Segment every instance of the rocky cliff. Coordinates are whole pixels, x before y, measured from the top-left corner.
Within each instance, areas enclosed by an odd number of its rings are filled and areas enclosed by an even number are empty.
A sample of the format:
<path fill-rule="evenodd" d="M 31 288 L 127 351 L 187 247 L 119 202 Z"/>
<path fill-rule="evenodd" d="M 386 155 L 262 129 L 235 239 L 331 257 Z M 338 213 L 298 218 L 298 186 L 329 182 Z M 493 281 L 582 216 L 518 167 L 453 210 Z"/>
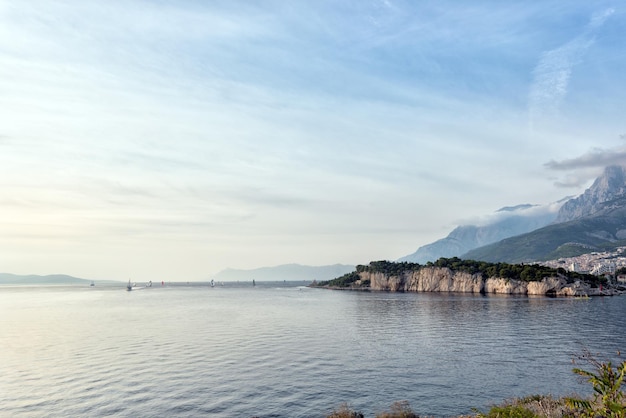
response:
<path fill-rule="evenodd" d="M 389 275 L 382 273 L 359 272 L 360 282 L 369 281 L 371 290 L 388 291 L 421 292 L 449 292 L 472 293 L 484 293 L 518 295 L 588 296 L 600 294 L 600 290 L 589 286 L 581 282 L 577 282 L 568 284 L 565 279 L 556 277 L 548 277 L 540 281 L 530 282 L 492 277 L 484 279 L 481 274 L 472 274 L 461 272 L 453 272 L 450 268 L 434 267 L 424 267 L 415 271 L 407 271 L 397 275 Z"/>
<path fill-rule="evenodd" d="M 575 198 L 568 200 L 560 209 L 557 217 L 555 221 L 557 223 L 566 222 L 588 216 L 606 208 L 606 203 L 618 198 L 626 195 L 626 168 L 621 166 L 614 165 L 606 167 L 602 175 L 595 180 L 591 187 L 586 190 L 583 194 Z"/>

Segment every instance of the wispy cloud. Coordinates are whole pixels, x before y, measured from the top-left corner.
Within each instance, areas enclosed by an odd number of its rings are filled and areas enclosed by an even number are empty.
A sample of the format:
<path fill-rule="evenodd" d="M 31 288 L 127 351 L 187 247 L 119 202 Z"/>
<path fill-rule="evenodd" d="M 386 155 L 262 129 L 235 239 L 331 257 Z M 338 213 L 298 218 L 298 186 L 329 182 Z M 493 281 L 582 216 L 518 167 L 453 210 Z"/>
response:
<path fill-rule="evenodd" d="M 560 47 L 543 52 L 541 58 L 533 71 L 533 81 L 530 88 L 529 97 L 529 124 L 532 132 L 537 122 L 543 118 L 548 118 L 554 116 L 563 100 L 567 94 L 571 76 L 575 66 L 580 63 L 586 52 L 593 44 L 597 32 L 607 19 L 614 13 L 614 9 L 610 8 L 593 14 L 589 22 L 583 29 L 582 33 Z"/>
<path fill-rule="evenodd" d="M 545 164 L 545 167 L 552 170 L 559 170 L 563 171 L 568 170 L 573 170 L 583 168 L 603 168 L 610 165 L 626 165 L 626 148 L 620 147 L 621 148 L 606 149 L 595 148 L 584 154 L 578 157 L 559 161 L 552 160 Z"/>
<path fill-rule="evenodd" d="M 626 166 L 626 147 L 622 146 L 608 149 L 594 148 L 583 154 L 577 157 L 561 160 L 551 160 L 543 165 L 544 167 L 552 171 L 567 172 L 564 178 L 557 179 L 554 183 L 557 187 L 567 188 L 580 187 L 597 177 L 607 166 L 614 165 L 619 165 Z"/>
<path fill-rule="evenodd" d="M 459 225 L 472 225 L 482 227 L 492 225 L 513 218 L 531 218 L 538 223 L 543 219 L 555 218 L 564 201 L 558 201 L 545 204 L 523 204 L 516 207 L 500 209 L 492 213 L 470 218 L 464 218 L 457 221 Z"/>
<path fill-rule="evenodd" d="M 497 4 L 481 0 L 469 3 L 386 0 L 332 2 L 266 2 L 128 1 L 85 2 L 80 0 L 0 2 L 0 195 L 6 204 L 0 206 L 0 252 L 22 253 L 21 259 L 50 259 L 48 242 L 76 243 L 54 255 L 89 252 L 84 269 L 103 268 L 102 253 L 116 260 L 120 247 L 141 252 L 152 261 L 154 252 L 180 251 L 179 265 L 148 262 L 160 276 L 184 267 L 204 271 L 198 261 L 213 253 L 215 268 L 292 261 L 313 263 L 312 257 L 334 262 L 366 262 L 368 257 L 396 257 L 446 230 L 454 219 L 481 214 L 511 203 L 551 201 L 555 191 L 537 167 L 537 154 L 556 161 L 545 168 L 561 176 L 585 167 L 566 169 L 565 151 L 578 154 L 592 141 L 578 131 L 576 139 L 563 134 L 549 142 L 528 137 L 528 68 L 536 65 L 532 106 L 536 114 L 567 97 L 573 69 L 592 45 L 605 86 L 620 84 L 624 56 L 613 52 L 621 46 L 622 25 L 605 25 L 606 20 L 625 16 L 610 9 L 610 0 L 592 7 L 584 0 Z M 20 234 L 47 237 L 36 251 L 3 238 Z M 585 133 L 623 123 L 617 110 L 598 123 L 584 124 Z M 168 247 L 168 236 L 177 239 L 177 231 L 195 245 Z M 141 238 L 143 229 L 152 239 L 124 243 L 124 229 Z M 622 104 L 622 94 L 604 89 L 601 93 Z M 593 7 L 603 7 L 603 12 L 586 19 Z M 596 74 L 585 73 L 592 91 Z M 277 255 L 272 260 L 260 248 Z"/>

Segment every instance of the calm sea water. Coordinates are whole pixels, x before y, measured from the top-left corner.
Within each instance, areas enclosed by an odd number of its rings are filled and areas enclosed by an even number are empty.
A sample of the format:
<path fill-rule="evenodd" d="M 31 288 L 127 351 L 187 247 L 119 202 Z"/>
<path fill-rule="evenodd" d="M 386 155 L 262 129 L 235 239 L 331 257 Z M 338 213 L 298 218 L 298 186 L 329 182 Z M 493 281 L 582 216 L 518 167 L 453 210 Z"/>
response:
<path fill-rule="evenodd" d="M 165 417 L 322 417 L 345 401 L 368 416 L 387 410 L 393 401 L 407 400 L 415 412 L 440 416 L 469 413 L 472 407 L 484 408 L 508 398 L 539 393 L 559 395 L 588 392 L 587 384 L 581 384 L 572 372 L 571 357 L 585 348 L 607 357 L 626 348 L 626 298 L 565 299 L 435 294 L 401 294 L 333 291 L 260 283 L 256 287 L 227 285 L 223 287 L 169 286 L 126 292 L 122 287 L 78 287 L 0 288 L 0 416 L 21 417 Z"/>

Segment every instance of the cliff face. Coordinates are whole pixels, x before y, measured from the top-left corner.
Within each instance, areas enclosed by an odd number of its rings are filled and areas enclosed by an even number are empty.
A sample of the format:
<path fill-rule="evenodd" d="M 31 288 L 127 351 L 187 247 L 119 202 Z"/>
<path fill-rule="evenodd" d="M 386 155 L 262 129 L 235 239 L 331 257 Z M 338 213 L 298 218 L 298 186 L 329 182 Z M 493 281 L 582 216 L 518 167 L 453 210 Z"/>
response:
<path fill-rule="evenodd" d="M 391 276 L 381 273 L 373 273 L 363 272 L 359 273 L 360 280 L 370 280 L 370 286 L 371 290 L 411 292 L 449 292 L 472 293 L 485 293 L 519 295 L 584 296 L 599 293 L 595 290 L 578 282 L 568 285 L 564 279 L 553 277 L 545 278 L 539 282 L 528 282 L 492 277 L 485 279 L 479 274 L 472 275 L 468 273 L 454 272 L 448 268 L 434 267 L 424 267 L 416 271 L 408 271 L 396 276 Z"/>
<path fill-rule="evenodd" d="M 608 202 L 619 197 L 626 195 L 626 167 L 620 166 L 607 166 L 603 174 L 595 180 L 591 187 L 578 197 L 568 201 L 561 207 L 555 222 L 558 223 L 570 221 L 594 214 L 605 207 L 603 203 Z"/>

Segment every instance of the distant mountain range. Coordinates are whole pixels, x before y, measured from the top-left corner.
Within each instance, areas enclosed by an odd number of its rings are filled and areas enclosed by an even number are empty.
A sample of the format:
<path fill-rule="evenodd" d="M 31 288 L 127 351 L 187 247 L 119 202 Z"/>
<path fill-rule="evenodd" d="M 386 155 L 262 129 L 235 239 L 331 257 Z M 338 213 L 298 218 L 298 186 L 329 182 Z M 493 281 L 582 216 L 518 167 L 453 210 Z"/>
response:
<path fill-rule="evenodd" d="M 626 246 L 626 168 L 621 166 L 609 166 L 582 195 L 574 198 L 568 197 L 548 205 L 523 204 L 501 208 L 477 225 L 463 225 L 456 228 L 446 237 L 418 248 L 414 253 L 400 258 L 396 261 L 424 264 L 429 261 L 435 261 L 442 257 L 456 257 L 493 262 L 503 262 L 516 263 L 547 260 L 574 256 L 597 250 L 608 250 L 620 246 Z M 215 279 L 222 280 L 330 280 L 354 270 L 354 266 L 341 265 L 314 267 L 289 264 L 275 267 L 267 267 L 251 270 L 228 269 L 216 274 Z"/>
<path fill-rule="evenodd" d="M 490 245 L 474 249 L 464 254 L 462 258 L 481 260 L 492 262 L 500 261 L 514 263 L 555 259 L 562 257 L 570 257 L 598 250 L 610 250 L 620 246 L 626 246 L 626 168 L 619 166 L 611 166 L 606 168 L 602 176 L 595 180 L 592 186 L 578 197 L 568 200 L 561 208 L 554 223 L 525 234 L 514 236 Z"/>
<path fill-rule="evenodd" d="M 427 245 L 420 247 L 417 251 L 398 260 L 423 264 L 429 261 L 435 261 L 442 257 L 459 257 L 473 249 L 497 242 L 503 239 L 529 232 L 550 224 L 556 219 L 559 207 L 563 204 L 563 200 L 550 205 L 543 206 L 526 204 L 510 207 L 505 207 L 495 212 L 481 225 L 465 225 L 457 227 L 446 237 Z"/>
<path fill-rule="evenodd" d="M 608 250 L 620 246 L 626 246 L 626 168 L 621 166 L 609 166 L 582 195 L 574 198 L 568 197 L 548 205 L 523 204 L 501 208 L 477 225 L 463 225 L 456 228 L 446 237 L 421 247 L 411 254 L 396 260 L 423 264 L 444 257 L 455 257 L 493 262 L 503 262 L 516 263 L 547 260 L 574 256 L 597 250 Z M 314 267 L 290 264 L 274 267 L 266 267 L 253 270 L 226 269 L 215 276 L 220 280 L 329 280 L 354 270 L 354 266 L 342 265 Z"/>
<path fill-rule="evenodd" d="M 441 257 L 457 257 L 494 262 L 508 262 L 513 263 L 548 260 L 563 257 L 570 257 L 597 250 L 609 249 L 626 244 L 626 168 L 619 166 L 609 166 L 599 178 L 581 195 L 575 198 L 566 198 L 545 208 L 531 205 L 521 205 L 510 208 L 504 208 L 497 212 L 501 216 L 483 226 L 468 225 L 458 227 L 445 238 L 419 248 L 416 252 L 397 260 L 423 263 L 436 260 Z"/>
<path fill-rule="evenodd" d="M 253 280 L 262 281 L 268 281 L 285 280 L 290 281 L 305 280 L 309 281 L 316 280 L 329 280 L 341 276 L 354 270 L 356 266 L 339 264 L 324 266 L 309 266 L 297 264 L 286 264 L 273 267 L 265 267 L 247 270 L 230 268 L 222 271 L 216 274 L 213 279 L 221 281 L 249 281 Z"/>
<path fill-rule="evenodd" d="M 225 269 L 211 278 L 220 281 L 249 281 L 253 280 L 262 281 L 298 281 L 329 280 L 343 275 L 354 270 L 356 266 L 339 264 L 324 266 L 310 266 L 295 264 L 286 264 L 273 267 L 266 267 L 248 270 L 238 269 Z M 0 285 L 90 285 L 92 280 L 84 279 L 62 274 L 44 275 L 20 275 L 5 273 L 0 273 Z M 94 284 L 118 284 L 122 282 L 110 280 L 96 280 Z"/>
<path fill-rule="evenodd" d="M 456 228 L 446 237 L 419 248 L 413 253 L 396 260 L 423 264 L 444 257 L 455 257 L 493 262 L 504 262 L 515 263 L 547 260 L 578 255 L 597 250 L 607 250 L 626 245 L 626 168 L 621 166 L 609 166 L 584 193 L 575 198 L 567 198 L 549 205 L 536 205 L 526 204 L 501 208 L 479 225 L 463 225 Z M 355 270 L 355 266 L 342 264 L 323 266 L 308 266 L 296 264 L 286 264 L 247 270 L 239 269 L 225 269 L 211 278 L 222 281 L 280 280 L 295 281 L 330 280 Z M 38 276 L 34 275 L 22 276 L 4 273 L 0 273 L 0 284 L 88 284 L 92 281 L 65 275 Z"/>
<path fill-rule="evenodd" d="M 6 273 L 0 273 L 0 285 L 4 284 L 17 285 L 51 284 L 84 284 L 88 285 L 92 282 L 91 280 L 83 279 L 61 274 L 45 275 L 18 275 Z M 95 283 L 118 283 L 114 281 L 95 281 Z"/>

